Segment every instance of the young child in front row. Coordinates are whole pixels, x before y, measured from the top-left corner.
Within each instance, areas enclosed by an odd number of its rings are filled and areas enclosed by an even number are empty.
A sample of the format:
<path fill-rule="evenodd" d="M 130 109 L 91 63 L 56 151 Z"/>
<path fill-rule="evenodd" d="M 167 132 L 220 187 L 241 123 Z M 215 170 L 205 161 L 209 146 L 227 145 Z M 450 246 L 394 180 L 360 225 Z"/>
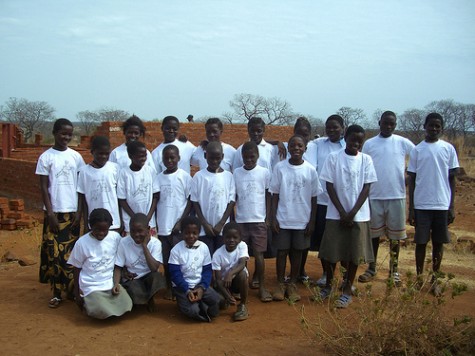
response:
<path fill-rule="evenodd" d="M 207 169 L 201 170 L 196 173 L 192 179 L 191 192 L 191 200 L 197 216 L 202 224 L 202 228 L 200 234 L 200 240 L 206 243 L 212 256 L 216 249 L 223 245 L 223 241 L 221 233 L 223 226 L 228 221 L 235 204 L 235 184 L 232 173 L 222 169 L 220 165 L 224 155 L 221 142 L 213 141 L 208 144 L 206 152 L 206 158 L 208 165 Z"/>
<path fill-rule="evenodd" d="M 89 218 L 90 232 L 79 238 L 67 262 L 74 267 L 74 286 L 75 300 L 80 309 L 85 311 L 88 316 L 99 319 L 103 319 L 113 316 L 120 316 L 132 309 L 132 301 L 126 290 L 122 288 L 119 284 L 115 285 L 113 279 L 116 256 L 121 237 L 119 233 L 114 231 L 109 231 L 112 221 L 112 216 L 106 209 L 100 208 L 92 211 Z"/>
<path fill-rule="evenodd" d="M 121 227 L 121 222 L 117 194 L 117 185 L 119 173 L 119 166 L 115 163 L 109 161 L 110 149 L 110 143 L 107 137 L 99 136 L 95 136 L 91 143 L 91 152 L 93 157 L 93 161 L 81 169 L 79 173 L 77 190 L 79 198 L 79 208 L 78 215 L 83 218 L 85 231 L 89 231 L 89 227 L 87 221 L 90 212 L 98 208 L 105 208 L 111 213 L 113 220 L 110 229 L 119 231 Z"/>
<path fill-rule="evenodd" d="M 161 289 L 165 288 L 165 281 L 163 275 L 159 272 L 159 268 L 162 263 L 162 250 L 160 241 L 156 238 L 151 236 L 148 217 L 142 213 L 137 213 L 130 218 L 130 235 L 120 240 L 115 262 L 114 275 L 114 286 L 121 284 L 127 291 L 134 305 L 148 305 L 148 309 L 151 313 L 157 310 L 154 300 L 154 295 Z"/>
<path fill-rule="evenodd" d="M 320 248 L 319 257 L 327 263 L 326 270 L 326 286 L 321 289 L 318 299 L 323 300 L 330 296 L 336 263 L 339 262 L 347 268 L 346 277 L 342 293 L 335 303 L 336 308 L 347 308 L 352 300 L 352 287 L 358 266 L 361 262 L 370 262 L 374 261 L 370 233 L 370 211 L 368 197 L 371 183 L 377 181 L 376 173 L 370 156 L 360 152 L 364 141 L 365 133 L 364 129 L 358 125 L 350 125 L 345 133 L 346 149 L 330 153 L 324 164 L 320 178 L 325 181 L 327 190 L 330 200 L 327 211 L 326 220 L 326 226 Z"/>
<path fill-rule="evenodd" d="M 239 293 L 241 299 L 233 318 L 236 322 L 246 320 L 249 316 L 247 308 L 248 288 L 249 290 L 248 281 L 249 275 L 246 264 L 249 259 L 248 248 L 246 243 L 241 240 L 241 234 L 239 225 L 233 221 L 224 226 L 223 230 L 224 244 L 214 254 L 212 260 L 212 267 L 214 272 L 217 290 L 224 298 L 227 304 L 237 304 L 236 299 L 232 293 L 235 292 Z"/>
<path fill-rule="evenodd" d="M 426 131 L 425 140 L 420 143 L 411 151 L 408 169 L 409 179 L 409 223 L 415 227 L 416 256 L 416 270 L 419 277 L 423 272 L 427 243 L 432 240 L 432 268 L 434 273 L 439 272 L 443 255 L 443 244 L 451 242 L 447 226 L 454 221 L 455 216 L 454 209 L 455 179 L 459 166 L 456 151 L 451 144 L 438 138 L 443 133 L 444 123 L 443 117 L 437 113 L 430 113 L 425 120 L 424 127 Z M 433 275 L 432 280 L 431 292 L 437 297 L 441 295 L 442 291 L 437 281 L 437 276 Z"/>
<path fill-rule="evenodd" d="M 196 320 L 208 322 L 219 314 L 219 306 L 220 296 L 210 285 L 212 277 L 212 270 L 211 257 L 206 244 L 198 240 L 201 224 L 197 217 L 189 216 L 182 220 L 182 228 L 183 240 L 174 246 L 170 254 L 169 264 L 169 268 L 172 281 L 174 294 L 177 300 L 177 304 L 180 311 L 187 316 Z"/>
<path fill-rule="evenodd" d="M 178 147 L 170 143 L 162 149 L 162 163 L 165 168 L 157 177 L 160 193 L 156 211 L 158 230 L 158 237 L 162 244 L 163 262 L 167 286 L 167 291 L 165 295 L 165 299 L 172 299 L 171 281 L 168 266 L 168 261 L 171 249 L 181 240 L 180 234 L 181 226 L 181 222 L 183 218 L 189 215 L 191 209 L 190 194 L 192 177 L 185 170 L 178 167 L 181 157 Z"/>
<path fill-rule="evenodd" d="M 322 190 L 315 167 L 302 159 L 306 148 L 306 140 L 301 136 L 295 135 L 290 138 L 288 145 L 290 156 L 288 160 L 279 162 L 275 167 L 272 178 L 269 191 L 273 194 L 272 199 L 272 227 L 277 236 L 274 241 L 278 250 L 276 262 L 277 280 L 278 284 L 273 295 L 273 300 L 280 301 L 286 297 L 293 301 L 301 300 L 296 285 L 297 280 L 300 269 L 303 251 L 310 247 L 310 237 L 314 230 L 316 207 L 316 197 Z M 286 287 L 284 283 L 287 255 L 291 254 L 291 263 L 290 282 Z"/>
<path fill-rule="evenodd" d="M 149 225 L 152 230 L 152 234 L 156 236 L 156 225 L 155 212 L 160 189 L 156 179 L 156 172 L 153 167 L 146 165 L 147 155 L 147 151 L 144 143 L 140 141 L 133 141 L 128 144 L 127 149 L 131 162 L 130 167 L 124 167 L 120 170 L 117 187 L 117 195 L 120 206 L 122 210 L 122 223 L 127 234 L 129 232 L 130 220 L 131 216 L 137 213 L 141 213 L 145 214 L 149 220 Z"/>
<path fill-rule="evenodd" d="M 77 213 L 78 209 L 78 200 L 76 192 L 78 172 L 85 164 L 83 159 L 79 153 L 69 148 L 68 145 L 71 140 L 73 132 L 73 124 L 67 119 L 62 118 L 55 121 L 52 132 L 54 137 L 54 145 L 39 157 L 35 173 L 40 176 L 40 184 L 44 207 L 44 221 L 41 247 L 39 279 L 41 283 L 50 283 L 53 295 L 48 304 L 49 308 L 57 308 L 62 300 L 61 291 L 66 292 L 67 296 L 72 298 L 73 292 L 72 268 L 65 263 L 80 233 L 79 217 Z"/>

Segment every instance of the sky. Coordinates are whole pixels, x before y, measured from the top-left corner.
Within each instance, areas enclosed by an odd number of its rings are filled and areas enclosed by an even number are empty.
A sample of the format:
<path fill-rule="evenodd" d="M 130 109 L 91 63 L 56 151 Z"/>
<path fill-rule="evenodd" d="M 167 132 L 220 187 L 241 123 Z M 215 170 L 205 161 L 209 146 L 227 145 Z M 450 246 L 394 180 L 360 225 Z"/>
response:
<path fill-rule="evenodd" d="M 289 102 L 295 112 L 324 119 L 344 106 L 363 109 L 370 118 L 376 109 L 391 110 L 400 113 L 409 108 L 422 108 L 433 100 L 450 99 L 467 104 L 475 102 L 475 1 L 418 0 L 353 1 L 325 0 L 302 1 L 259 0 L 142 1 L 24 0 L 0 0 L 0 106 L 11 97 L 24 98 L 33 101 L 46 101 L 56 109 L 55 116 L 74 119 L 79 111 L 99 109 L 105 107 L 125 110 L 147 120 L 173 115 L 184 121 L 188 113 L 196 117 L 219 116 L 230 109 L 229 102 L 235 94 L 244 93 L 280 98 Z"/>

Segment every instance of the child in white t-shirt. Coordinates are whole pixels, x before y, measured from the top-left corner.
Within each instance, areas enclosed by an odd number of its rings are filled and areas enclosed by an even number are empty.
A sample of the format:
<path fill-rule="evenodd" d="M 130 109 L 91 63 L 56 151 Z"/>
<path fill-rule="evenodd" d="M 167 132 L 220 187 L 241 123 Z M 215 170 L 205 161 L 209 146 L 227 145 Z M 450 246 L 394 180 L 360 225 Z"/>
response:
<path fill-rule="evenodd" d="M 197 216 L 201 222 L 202 226 L 200 236 L 200 240 L 206 243 L 209 248 L 212 255 L 216 249 L 223 245 L 221 232 L 224 225 L 228 221 L 235 204 L 235 185 L 232 173 L 221 168 L 220 164 L 223 158 L 223 152 L 221 143 L 217 141 L 213 141 L 208 144 L 206 154 L 206 158 L 208 165 L 207 169 L 198 171 L 192 179 L 191 192 L 191 200 Z"/>
<path fill-rule="evenodd" d="M 306 148 L 306 141 L 302 136 L 294 135 L 289 140 L 289 151 L 291 156 L 289 160 L 279 162 L 274 168 L 269 191 L 273 194 L 271 215 L 273 231 L 278 235 L 274 240 L 277 250 L 276 268 L 278 284 L 273 295 L 273 300 L 280 301 L 286 297 L 293 301 L 300 301 L 300 296 L 297 290 L 296 283 L 300 269 L 303 250 L 308 249 L 315 222 L 316 202 L 317 195 L 321 192 L 321 188 L 317 173 L 314 167 L 302 158 Z M 290 282 L 287 286 L 284 282 L 287 254 L 293 256 L 289 259 L 291 263 Z"/>
<path fill-rule="evenodd" d="M 113 218 L 111 229 L 120 232 L 122 228 L 117 193 L 117 185 L 119 173 L 119 166 L 115 163 L 108 161 L 110 153 L 110 143 L 107 137 L 101 136 L 95 136 L 91 143 L 91 152 L 93 157 L 93 161 L 81 169 L 79 173 L 77 190 L 79 197 L 79 209 L 78 214 L 83 218 L 85 231 L 89 231 L 87 220 L 90 211 L 99 208 L 105 208 L 110 212 Z"/>
<path fill-rule="evenodd" d="M 76 213 L 78 209 L 77 186 L 77 173 L 85 164 L 83 159 L 79 153 L 69 148 L 68 145 L 71 140 L 73 132 L 73 124 L 68 120 L 63 118 L 55 121 L 53 128 L 54 145 L 46 151 L 39 157 L 35 173 L 40 176 L 40 184 L 44 207 L 44 218 L 40 262 L 40 283 L 50 283 L 53 293 L 48 305 L 51 308 L 57 308 L 62 300 L 61 294 L 63 290 L 71 297 L 73 292 L 72 268 L 67 265 L 66 261 L 80 233 L 80 216 Z"/>
<path fill-rule="evenodd" d="M 76 304 L 92 318 L 103 319 L 113 316 L 120 316 L 132 309 L 132 301 L 126 290 L 113 282 L 114 267 L 116 256 L 121 237 L 116 231 L 109 231 L 112 221 L 112 216 L 106 209 L 100 208 L 92 211 L 89 218 L 90 232 L 79 238 L 67 262 L 74 267 L 74 291 Z"/>
<path fill-rule="evenodd" d="M 133 115 L 125 121 L 122 125 L 123 133 L 125 137 L 126 142 L 115 148 L 110 154 L 109 161 L 112 162 L 117 163 L 120 168 L 129 167 L 131 163 L 131 161 L 127 151 L 127 145 L 131 142 L 136 141 L 140 139 L 140 137 L 145 137 L 146 128 L 143 123 L 141 119 L 135 115 Z M 151 153 L 147 149 L 147 160 L 146 164 L 152 168 L 154 166 Z"/>
<path fill-rule="evenodd" d="M 159 272 L 159 268 L 163 261 L 161 245 L 160 241 L 156 237 L 151 237 L 151 233 L 148 221 L 148 217 L 142 213 L 137 213 L 131 217 L 130 224 L 130 235 L 124 238 L 120 241 L 115 262 L 114 277 L 114 285 L 116 286 L 120 283 L 127 291 L 132 300 L 134 305 L 148 305 L 148 309 L 151 313 L 157 311 L 154 299 L 154 295 L 161 289 L 165 288 L 165 281 L 163 275 Z"/>
<path fill-rule="evenodd" d="M 379 123 L 380 131 L 379 135 L 367 140 L 364 144 L 362 152 L 371 155 L 379 181 L 372 184 L 369 195 L 371 215 L 371 232 L 374 261 L 369 264 L 367 270 L 357 278 L 360 283 L 370 282 L 376 274 L 376 264 L 380 238 L 384 233 L 390 240 L 389 277 L 397 287 L 402 283 L 398 271 L 398 264 L 400 241 L 406 238 L 406 200 L 405 173 L 406 159 L 414 147 L 413 143 L 407 139 L 393 133 L 397 124 L 397 119 L 395 113 L 391 111 L 385 111 L 381 116 Z"/>
<path fill-rule="evenodd" d="M 358 266 L 362 262 L 373 262 L 373 254 L 369 230 L 370 212 L 368 198 L 371 183 L 378 181 L 370 155 L 359 152 L 363 144 L 365 133 L 364 129 L 358 125 L 350 125 L 345 133 L 346 149 L 331 153 L 325 161 L 320 178 L 325 181 L 327 190 L 330 200 L 327 211 L 327 218 L 325 230 L 320 248 L 319 257 L 327 263 L 326 272 L 327 278 L 325 287 L 321 289 L 320 294 L 316 299 L 324 300 L 330 296 L 336 263 L 339 262 L 347 268 L 346 279 L 343 285 L 343 292 L 334 304 L 338 308 L 347 308 L 352 301 L 352 287 Z"/>
<path fill-rule="evenodd" d="M 199 234 L 201 227 L 200 221 L 195 216 L 190 216 L 183 219 L 182 226 L 183 240 L 174 246 L 171 252 L 169 262 L 169 266 L 171 277 L 173 284 L 173 291 L 176 298 L 178 307 L 181 312 L 187 316 L 196 320 L 208 322 L 219 314 L 219 306 L 220 296 L 210 285 L 212 277 L 212 265 L 209 250 L 205 243 L 198 240 Z"/>
<path fill-rule="evenodd" d="M 117 195 L 122 212 L 122 223 L 126 232 L 129 232 L 130 217 L 137 213 L 145 213 L 149 220 L 149 226 L 151 227 L 152 235 L 156 236 L 156 225 L 155 212 L 158 199 L 158 195 L 160 190 L 156 178 L 156 173 L 154 168 L 146 165 L 147 157 L 145 144 L 139 141 L 134 141 L 128 144 L 127 149 L 131 162 L 130 167 L 124 167 L 120 170 L 117 187 Z"/>
<path fill-rule="evenodd" d="M 455 179 L 459 166 L 457 155 L 453 145 L 439 138 L 443 131 L 444 124 L 443 117 L 437 113 L 430 113 L 426 118 L 424 125 L 426 132 L 425 140 L 418 144 L 411 152 L 408 168 L 409 180 L 409 223 L 415 227 L 416 256 L 416 270 L 419 277 L 423 272 L 427 243 L 432 240 L 432 267 L 433 273 L 431 291 L 437 297 L 443 293 L 438 283 L 436 274 L 440 269 L 443 253 L 443 244 L 451 241 L 447 226 L 455 220 L 454 203 Z"/>
<path fill-rule="evenodd" d="M 162 154 L 162 163 L 165 168 L 157 177 L 160 188 L 160 193 L 156 211 L 158 228 L 158 237 L 162 244 L 163 258 L 165 275 L 167 282 L 167 291 L 165 295 L 165 299 L 172 299 L 171 281 L 168 269 L 168 261 L 171 249 L 181 240 L 180 236 L 181 222 L 183 218 L 189 215 L 191 208 L 190 195 L 192 178 L 186 171 L 178 167 L 181 157 L 178 149 L 175 145 L 171 144 L 164 147 Z"/>
<path fill-rule="evenodd" d="M 224 245 L 217 250 L 213 256 L 212 261 L 212 266 L 215 278 L 217 290 L 224 298 L 227 304 L 235 305 L 237 302 L 232 293 L 239 293 L 241 299 L 233 316 L 234 321 L 241 321 L 246 320 L 249 316 L 247 307 L 248 289 L 248 279 L 249 275 L 246 264 L 249 259 L 248 248 L 246 243 L 241 240 L 240 226 L 234 222 L 230 222 L 225 225 L 223 229 Z"/>
<path fill-rule="evenodd" d="M 153 161 L 158 173 L 163 172 L 166 168 L 162 158 L 165 147 L 172 144 L 178 148 L 180 153 L 180 160 L 178 164 L 179 168 L 190 174 L 191 159 L 196 148 L 193 144 L 188 141 L 187 142 L 183 142 L 177 139 L 180 126 L 179 120 L 174 116 L 166 116 L 163 120 L 161 126 L 164 141 L 157 146 L 152 152 Z"/>

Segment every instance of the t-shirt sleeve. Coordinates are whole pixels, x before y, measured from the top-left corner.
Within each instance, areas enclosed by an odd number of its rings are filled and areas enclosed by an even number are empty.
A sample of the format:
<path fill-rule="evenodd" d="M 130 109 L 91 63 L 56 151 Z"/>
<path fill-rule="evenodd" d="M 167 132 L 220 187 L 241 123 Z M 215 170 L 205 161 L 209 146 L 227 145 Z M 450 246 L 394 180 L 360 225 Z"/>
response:
<path fill-rule="evenodd" d="M 190 191 L 191 201 L 196 202 L 200 201 L 199 200 L 199 175 L 195 175 L 192 179 L 191 183 L 191 187 Z"/>
<path fill-rule="evenodd" d="M 332 183 L 334 183 L 334 159 L 336 156 L 332 154 L 328 156 L 328 157 L 325 161 L 321 172 L 320 179 L 327 182 Z"/>
<path fill-rule="evenodd" d="M 242 144 L 236 151 L 234 155 L 233 166 L 233 170 L 234 170 L 242 166 L 243 166 L 242 155 Z"/>
<path fill-rule="evenodd" d="M 321 185 L 320 180 L 318 177 L 318 174 L 316 170 L 312 170 L 312 197 L 315 197 L 323 193 L 323 190 Z"/>
<path fill-rule="evenodd" d="M 85 258 L 83 251 L 82 244 L 78 239 L 78 241 L 75 245 L 71 253 L 67 262 L 69 264 L 77 268 L 82 268 Z"/>
<path fill-rule="evenodd" d="M 49 176 L 50 170 L 50 168 L 46 161 L 46 154 L 42 154 L 39 158 L 36 169 L 35 174 Z"/>
<path fill-rule="evenodd" d="M 234 178 L 232 174 L 230 172 L 229 185 L 229 191 L 228 202 L 235 202 L 236 200 L 236 188 Z"/>
<path fill-rule="evenodd" d="M 248 248 L 247 244 L 243 241 L 242 241 L 238 244 L 237 249 L 238 247 L 238 259 L 245 258 L 247 259 L 245 260 L 249 260 L 249 255 Z"/>
<path fill-rule="evenodd" d="M 417 169 L 417 155 L 418 153 L 416 148 L 415 148 L 410 152 L 410 156 L 407 171 L 409 172 L 416 173 Z"/>
<path fill-rule="evenodd" d="M 162 264 L 163 264 L 163 260 L 162 247 L 161 241 L 156 238 L 152 237 L 151 240 L 152 243 L 150 247 L 150 252 L 153 258 Z"/>
<path fill-rule="evenodd" d="M 191 193 L 192 177 L 188 174 L 186 174 L 185 179 L 185 185 L 184 189 L 186 198 L 189 198 Z"/>
<path fill-rule="evenodd" d="M 280 165 L 278 165 L 274 167 L 274 168 L 270 183 L 269 190 L 272 194 L 278 194 L 280 193 L 281 177 L 279 166 Z"/>
<path fill-rule="evenodd" d="M 370 156 L 369 155 L 365 155 L 365 172 L 364 183 L 372 183 L 377 181 L 377 177 L 373 162 Z"/>
<path fill-rule="evenodd" d="M 457 154 L 455 148 L 450 144 L 451 153 L 449 165 L 449 169 L 454 169 L 459 168 L 459 164 Z"/>
<path fill-rule="evenodd" d="M 221 266 L 221 254 L 219 248 L 215 253 L 212 258 L 212 269 L 216 271 L 220 271 L 222 269 Z"/>
<path fill-rule="evenodd" d="M 126 262 L 125 249 L 125 241 L 126 237 L 119 242 L 119 246 L 118 247 L 115 261 L 115 265 L 119 266 L 120 267 L 124 267 Z"/>
<path fill-rule="evenodd" d="M 76 189 L 78 193 L 85 194 L 86 190 L 85 174 L 84 169 L 87 167 L 83 167 L 85 168 L 81 169 L 78 176 L 77 189 Z"/>
<path fill-rule="evenodd" d="M 127 189 L 126 176 L 124 171 L 122 169 L 119 173 L 117 184 L 117 198 L 120 199 L 126 199 L 127 197 Z"/>

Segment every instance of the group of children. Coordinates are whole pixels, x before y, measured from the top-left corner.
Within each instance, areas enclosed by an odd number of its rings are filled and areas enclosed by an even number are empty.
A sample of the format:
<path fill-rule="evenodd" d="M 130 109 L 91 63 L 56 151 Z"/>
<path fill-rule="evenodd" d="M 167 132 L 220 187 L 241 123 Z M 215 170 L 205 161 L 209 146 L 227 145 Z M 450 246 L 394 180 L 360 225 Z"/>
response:
<path fill-rule="evenodd" d="M 54 308 L 60 305 L 63 291 L 92 317 L 105 318 L 130 311 L 133 304 L 147 304 L 150 311 L 156 310 L 154 295 L 161 289 L 165 289 L 165 297 L 176 299 L 179 310 L 195 320 L 209 321 L 230 304 L 239 304 L 233 316 L 236 321 L 248 319 L 247 299 L 249 287 L 257 289 L 260 301 L 300 300 L 296 282 L 308 280 L 305 266 L 309 250 L 318 250 L 324 274 L 316 283 L 320 288 L 314 299 L 325 300 L 331 295 L 336 263 L 340 262 L 346 271 L 336 307 L 345 308 L 352 302 L 353 285 L 359 263 L 369 263 L 367 270 L 357 278 L 360 283 L 368 282 L 374 278 L 380 237 L 384 234 L 390 239 L 390 277 L 397 286 L 401 281 L 398 271 L 399 241 L 405 238 L 406 205 L 405 162 L 409 155 L 409 221 L 416 226 L 416 271 L 422 275 L 427 242 L 432 239 L 434 273 L 440 269 L 444 243 L 449 241 L 447 225 L 453 221 L 454 185 L 458 162 L 454 147 L 439 138 L 443 130 L 443 118 L 438 114 L 429 114 L 425 120 L 426 139 L 416 147 L 408 140 L 393 133 L 396 127 L 396 115 L 388 110 L 381 115 L 379 135 L 365 142 L 365 131 L 361 126 L 352 125 L 345 129 L 343 118 L 332 114 L 325 123 L 326 136 L 312 141 L 310 122 L 300 117 L 294 127 L 294 134 L 288 141 L 286 158 L 282 158 L 279 141 L 264 141 L 265 123 L 261 118 L 251 118 L 248 123 L 249 141 L 235 149 L 219 140 L 224 127 L 219 119 L 209 119 L 205 126 L 207 139 L 198 146 L 178 140 L 179 120 L 169 115 L 162 122 L 163 141 L 151 154 L 139 139 L 146 131 L 139 117 L 133 116 L 122 124 L 126 142 L 112 151 L 107 137 L 95 137 L 91 143 L 92 162 L 87 166 L 79 154 L 68 147 L 73 131 L 72 123 L 65 119 L 56 120 L 53 130 L 55 144 L 39 158 L 36 172 L 40 177 L 45 213 L 40 275 L 40 281 L 51 283 L 54 292 L 48 306 Z M 266 288 L 264 254 L 270 246 L 276 249 L 276 284 L 272 292 Z M 249 259 L 248 245 L 255 261 L 254 275 L 250 277 L 246 266 Z M 435 279 L 432 285 L 433 294 L 440 295 L 440 290 Z M 191 178 L 190 165 L 199 166 L 199 171 Z M 85 230 L 84 236 L 78 238 L 81 219 Z M 287 256 L 290 261 L 290 276 L 286 277 Z M 158 271 L 163 264 L 164 276 Z"/>

